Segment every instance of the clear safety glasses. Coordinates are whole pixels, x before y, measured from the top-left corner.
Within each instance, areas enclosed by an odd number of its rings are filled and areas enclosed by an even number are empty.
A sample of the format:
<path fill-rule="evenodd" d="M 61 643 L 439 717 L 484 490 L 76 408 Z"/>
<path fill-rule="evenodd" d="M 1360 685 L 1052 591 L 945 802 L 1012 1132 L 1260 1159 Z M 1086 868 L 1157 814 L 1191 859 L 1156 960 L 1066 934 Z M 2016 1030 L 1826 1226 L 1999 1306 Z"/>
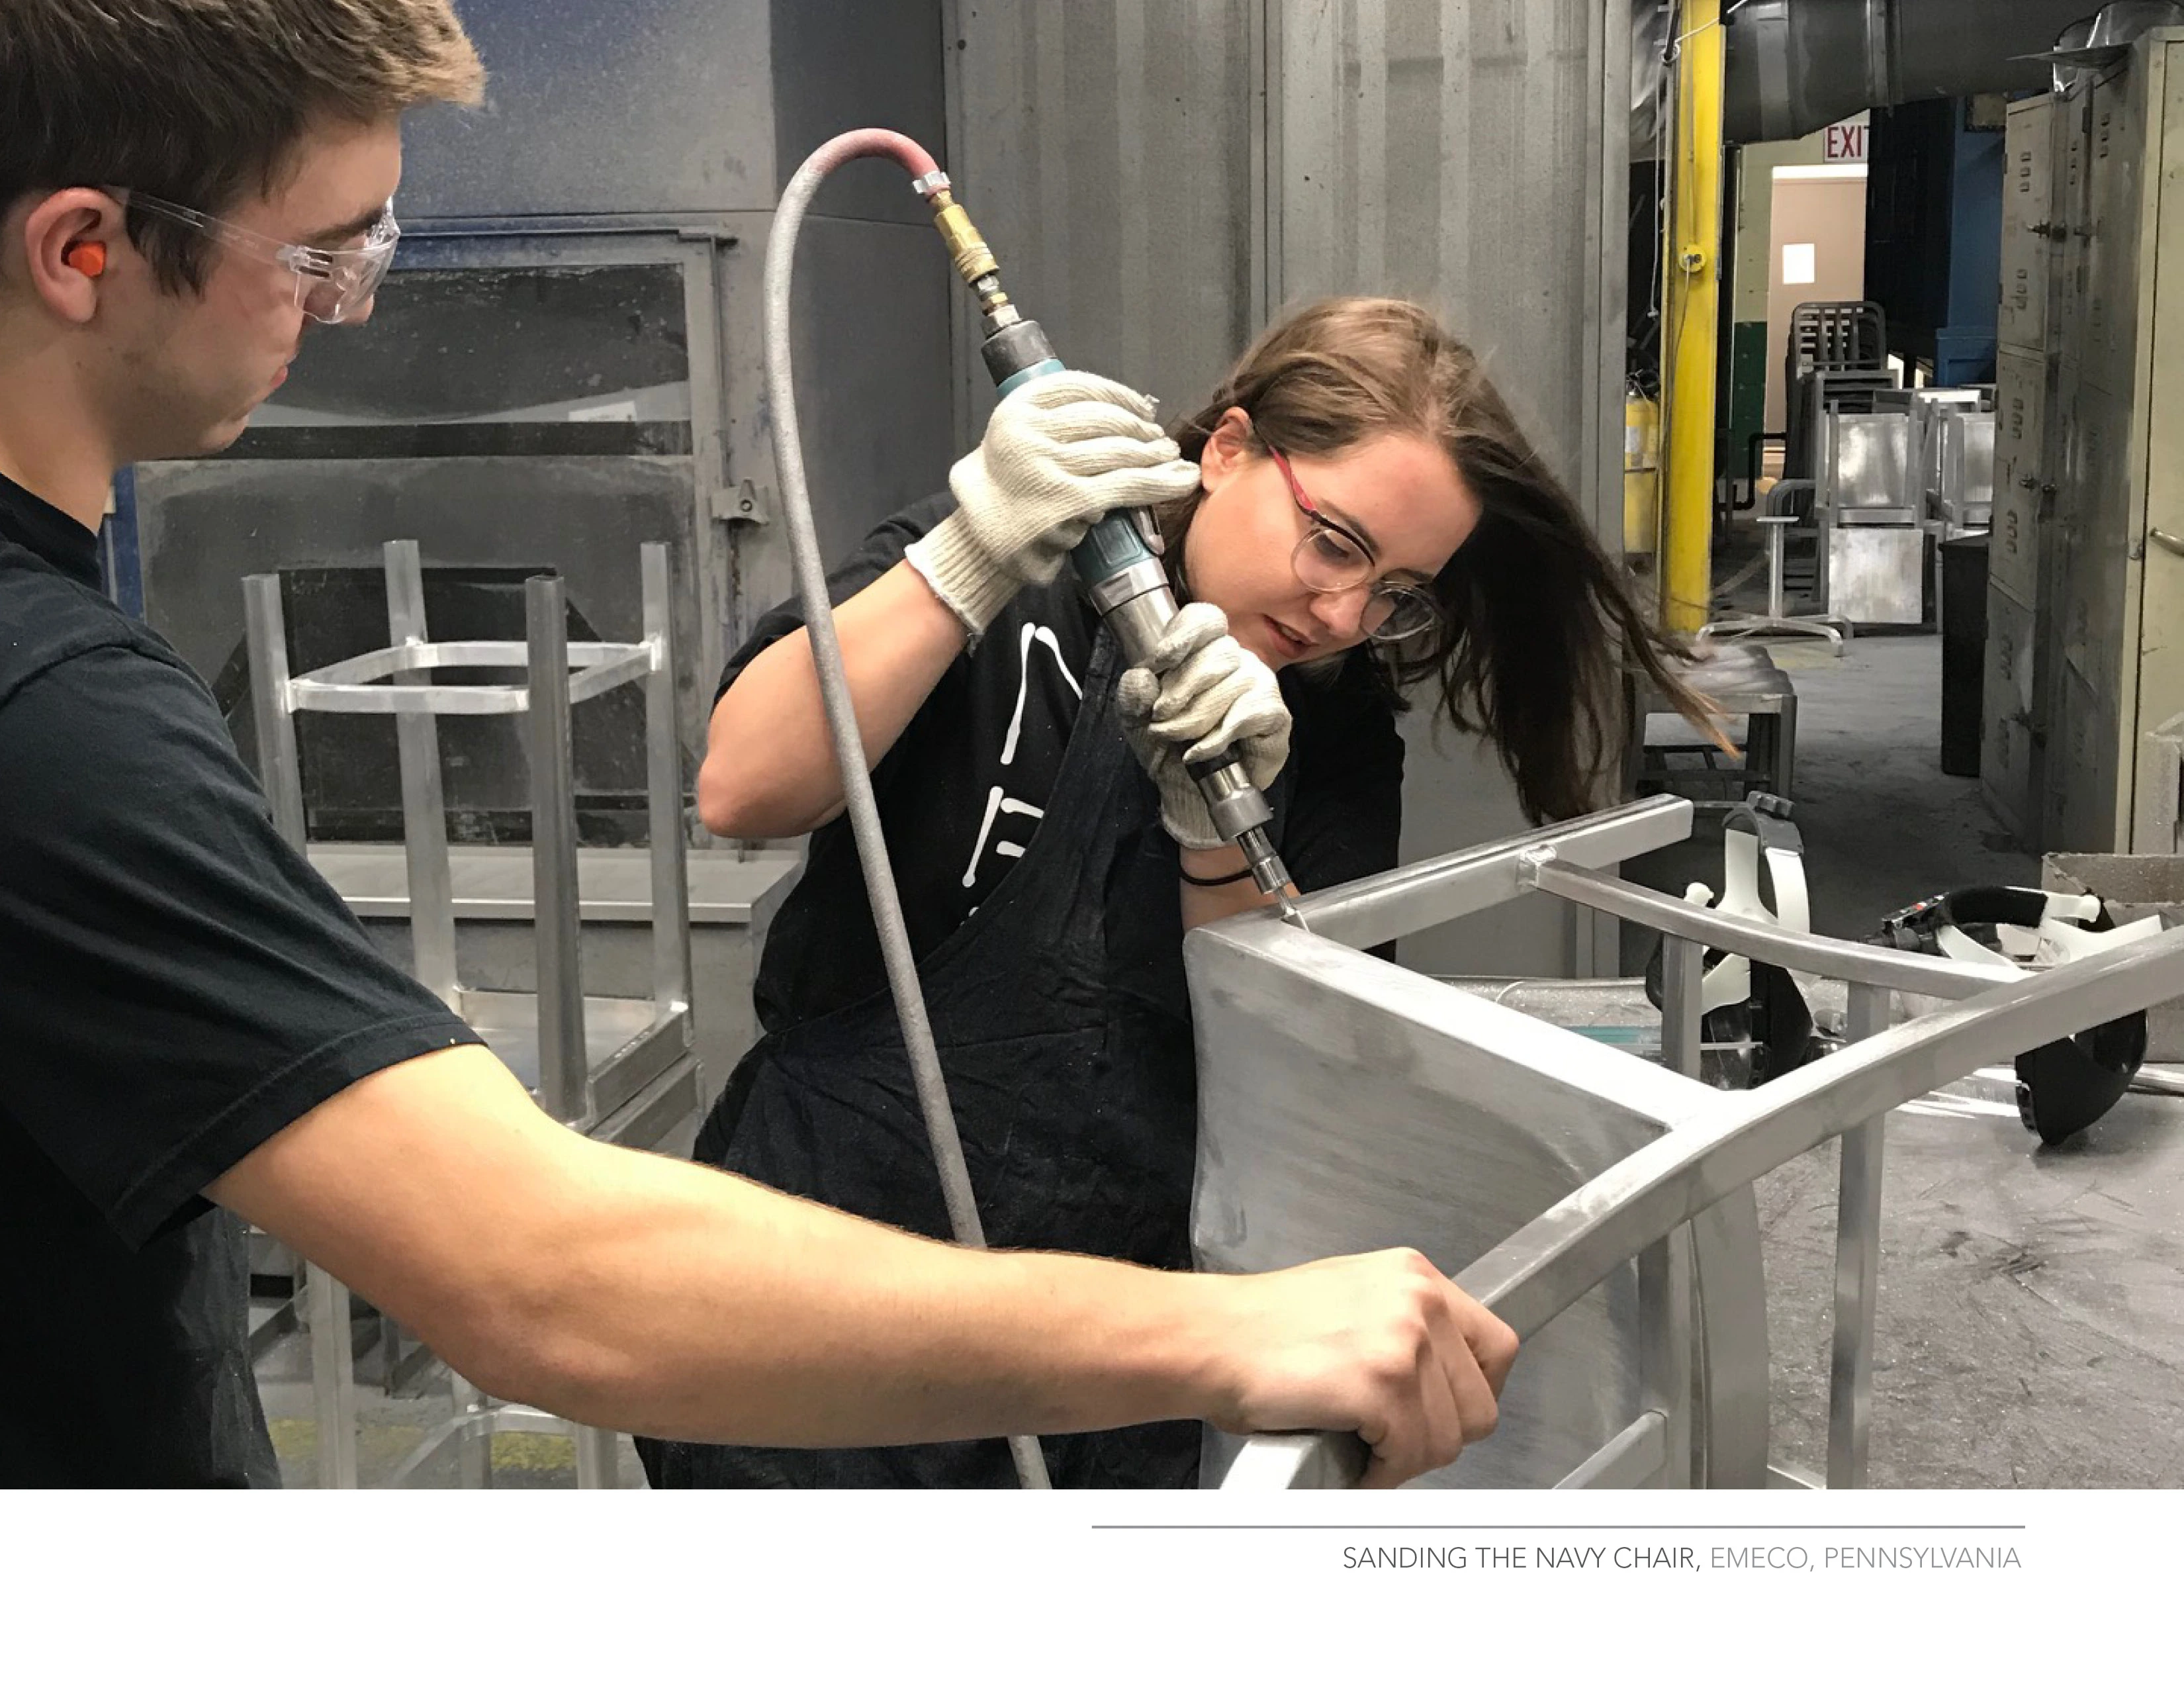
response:
<path fill-rule="evenodd" d="M 1332 594 L 1368 585 L 1370 588 L 1360 622 L 1361 630 L 1368 639 L 1383 643 L 1404 643 L 1432 631 L 1440 621 L 1440 608 L 1429 591 L 1419 586 L 1398 582 L 1374 580 L 1375 566 L 1370 550 L 1360 538 L 1323 513 L 1300 485 L 1284 453 L 1268 445 L 1267 450 L 1284 477 L 1297 510 L 1306 518 L 1306 529 L 1292 551 L 1291 565 L 1299 582 L 1315 593 Z"/>
<path fill-rule="evenodd" d="M 323 324 L 337 324 L 360 313 L 370 301 L 390 267 L 401 233 L 390 201 L 376 224 L 353 246 L 334 251 L 279 242 L 201 212 L 133 190 L 108 189 L 121 203 L 198 230 L 220 245 L 290 270 L 295 277 L 297 304 L 308 316 Z"/>

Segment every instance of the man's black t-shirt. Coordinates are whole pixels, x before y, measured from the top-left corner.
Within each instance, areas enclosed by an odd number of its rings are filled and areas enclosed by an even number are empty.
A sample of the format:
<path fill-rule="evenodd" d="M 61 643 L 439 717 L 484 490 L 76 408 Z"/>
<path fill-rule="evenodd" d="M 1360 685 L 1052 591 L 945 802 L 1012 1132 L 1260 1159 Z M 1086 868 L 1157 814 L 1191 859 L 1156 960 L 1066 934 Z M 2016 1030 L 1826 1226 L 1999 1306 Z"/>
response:
<path fill-rule="evenodd" d="M 1050 587 L 1027 588 L 996 619 L 976 649 L 956 660 L 874 772 L 875 792 L 915 955 L 924 957 L 961 924 L 1021 857 L 1048 805 L 1090 665 L 1098 621 L 1067 571 Z M 1274 792 L 1275 838 L 1300 889 L 1318 890 L 1395 866 L 1400 835 L 1403 743 L 1361 650 L 1330 676 L 1284 671 L 1281 685 L 1294 720 L 1290 759 Z M 773 923 L 754 991 L 759 1018 L 768 1032 L 801 1023 L 884 989 L 884 975 L 850 829 L 844 816 L 812 834 L 805 875 Z M 840 604 L 900 563 L 907 547 L 954 510 L 945 493 L 903 510 L 876 529 L 828 582 L 832 600 Z M 805 623 L 799 602 L 770 610 L 727 664 L 719 690 L 723 695 L 754 657 Z"/>
<path fill-rule="evenodd" d="M 248 1263 L 241 1222 L 207 1204 L 199 1192 L 291 1123 L 365 1075 L 426 1052 L 477 1039 L 444 1006 L 379 958 L 337 896 L 278 835 L 257 783 L 238 760 L 210 694 L 163 639 L 121 614 L 100 592 L 95 536 L 59 511 L 0 478 L 0 1485 L 236 1485 L 278 1481 L 245 1347 Z"/>

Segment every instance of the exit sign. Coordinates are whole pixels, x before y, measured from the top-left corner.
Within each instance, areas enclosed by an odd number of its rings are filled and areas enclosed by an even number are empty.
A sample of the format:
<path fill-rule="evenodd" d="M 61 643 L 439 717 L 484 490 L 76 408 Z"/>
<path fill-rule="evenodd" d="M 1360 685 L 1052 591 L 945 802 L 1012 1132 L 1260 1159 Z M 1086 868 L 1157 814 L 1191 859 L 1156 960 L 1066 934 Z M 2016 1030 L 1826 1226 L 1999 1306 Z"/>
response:
<path fill-rule="evenodd" d="M 1869 124 L 1865 120 L 1830 124 L 1824 133 L 1824 158 L 1830 162 L 1866 162 Z"/>

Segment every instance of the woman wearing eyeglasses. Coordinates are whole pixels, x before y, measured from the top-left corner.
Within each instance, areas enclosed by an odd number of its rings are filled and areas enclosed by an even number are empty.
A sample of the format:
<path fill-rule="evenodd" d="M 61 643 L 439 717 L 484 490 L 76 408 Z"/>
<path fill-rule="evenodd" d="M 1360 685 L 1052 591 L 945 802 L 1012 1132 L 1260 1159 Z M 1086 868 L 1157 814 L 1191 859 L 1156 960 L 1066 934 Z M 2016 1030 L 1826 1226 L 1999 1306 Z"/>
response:
<path fill-rule="evenodd" d="M 1154 423 L 1152 402 L 1095 376 L 1054 375 L 1011 393 L 941 496 L 892 517 L 833 578 L 838 630 L 906 916 L 989 1241 L 1186 1267 L 1196 1098 L 1183 933 L 1261 901 L 1239 851 L 1217 837 L 1184 766 L 1234 747 L 1273 805 L 1276 843 L 1302 892 L 1396 865 L 1404 763 L 1395 714 L 1420 701 L 1492 740 L 1535 816 L 1582 813 L 1617 734 L 1624 655 L 1698 715 L 1702 707 L 1663 666 L 1664 645 L 1468 352 L 1412 304 L 1352 298 L 1313 305 L 1265 335 L 1173 439 Z M 767 616 L 723 676 L 699 799 L 711 830 L 743 838 L 812 834 L 805 874 L 772 925 L 755 989 L 764 1039 L 735 1072 L 699 1141 L 699 1156 L 790 1191 L 935 1236 L 948 1228 L 879 955 L 800 614 L 792 605 Z M 828 1452 L 642 1444 L 655 1485 L 982 1487 L 1015 1480 L 999 1442 Z M 1127 671 L 1062 564 L 1093 519 L 1132 506 L 1156 510 L 1183 611 L 1150 665 Z M 1199 1428 L 1180 1423 L 1050 1440 L 1046 1457 L 1057 1485 L 1167 1486 L 1195 1481 Z"/>

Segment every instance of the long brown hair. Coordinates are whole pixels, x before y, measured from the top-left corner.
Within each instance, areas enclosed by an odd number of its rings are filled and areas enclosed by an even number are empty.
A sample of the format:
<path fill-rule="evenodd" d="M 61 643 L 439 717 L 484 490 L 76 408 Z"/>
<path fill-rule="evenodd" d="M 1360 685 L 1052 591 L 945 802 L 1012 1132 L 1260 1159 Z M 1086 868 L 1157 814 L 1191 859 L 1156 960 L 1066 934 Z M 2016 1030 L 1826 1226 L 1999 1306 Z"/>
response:
<path fill-rule="evenodd" d="M 1249 349 L 1206 405 L 1176 430 L 1184 455 L 1195 460 L 1232 406 L 1251 416 L 1253 447 L 1307 456 L 1336 454 L 1382 432 L 1418 432 L 1441 443 L 1484 507 L 1479 526 L 1435 582 L 1442 620 L 1435 634 L 1412 644 L 1367 649 L 1395 707 L 1424 681 L 1438 679 L 1440 707 L 1457 727 L 1490 739 L 1532 819 L 1566 818 L 1591 810 L 1623 729 L 1625 671 L 1642 672 L 1691 720 L 1719 740 L 1707 704 L 1673 669 L 1681 649 L 1635 600 L 1625 571 L 1604 552 L 1578 507 L 1526 438 L 1475 355 L 1420 307 L 1399 299 L 1331 298 L 1304 309 L 1266 333 Z M 1199 495 L 1161 512 L 1172 565 L 1180 567 Z"/>

